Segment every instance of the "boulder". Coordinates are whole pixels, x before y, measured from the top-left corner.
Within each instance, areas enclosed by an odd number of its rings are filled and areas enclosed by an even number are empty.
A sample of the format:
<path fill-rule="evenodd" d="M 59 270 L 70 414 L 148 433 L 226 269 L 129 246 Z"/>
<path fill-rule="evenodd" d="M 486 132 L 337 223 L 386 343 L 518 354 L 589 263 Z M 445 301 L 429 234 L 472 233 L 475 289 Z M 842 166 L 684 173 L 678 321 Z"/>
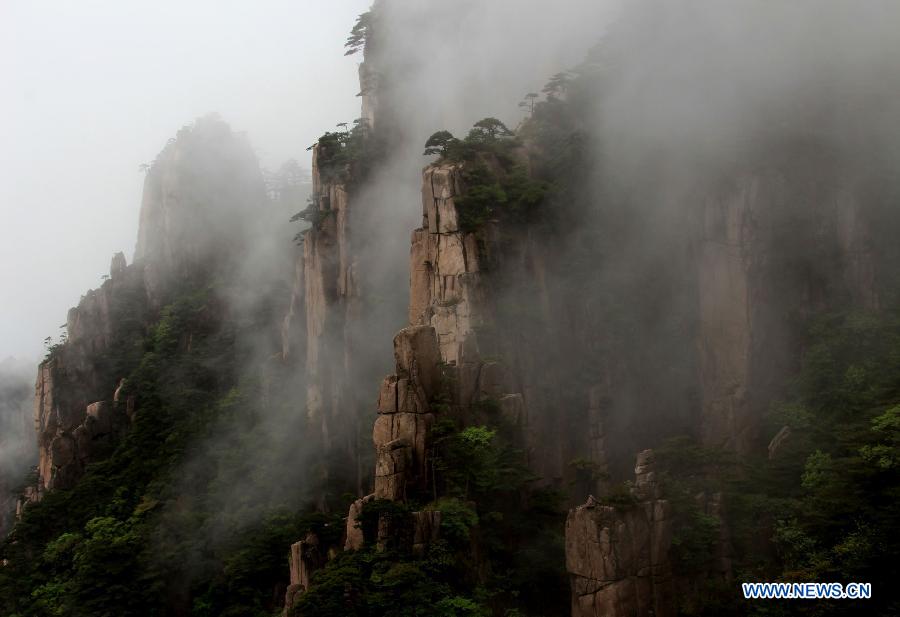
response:
<path fill-rule="evenodd" d="M 394 352 L 398 377 L 407 377 L 417 382 L 422 388 L 428 401 L 435 395 L 440 384 L 440 376 L 439 365 L 442 361 L 436 335 L 435 329 L 429 326 L 412 326 L 402 330 L 394 337 Z"/>
<path fill-rule="evenodd" d="M 347 518 L 344 550 L 359 550 L 364 546 L 365 540 L 363 531 L 359 524 L 359 518 L 365 505 L 375 499 L 375 495 L 371 494 L 353 502 L 350 507 Z"/>

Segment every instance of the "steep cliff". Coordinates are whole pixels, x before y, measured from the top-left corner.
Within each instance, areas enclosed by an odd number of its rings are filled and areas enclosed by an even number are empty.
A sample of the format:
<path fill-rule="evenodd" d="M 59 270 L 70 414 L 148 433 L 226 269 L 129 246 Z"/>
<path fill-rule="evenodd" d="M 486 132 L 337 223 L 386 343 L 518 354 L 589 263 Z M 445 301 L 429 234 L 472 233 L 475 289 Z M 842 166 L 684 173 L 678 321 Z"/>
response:
<path fill-rule="evenodd" d="M 840 186 L 841 171 L 827 158 L 810 154 L 806 161 L 739 177 L 727 188 L 703 200 L 697 250 L 699 375 L 701 399 L 700 431 L 706 445 L 726 447 L 746 454 L 759 447 L 761 420 L 773 397 L 786 385 L 786 377 L 796 370 L 800 352 L 798 326 L 812 313 L 851 306 L 861 309 L 877 308 L 879 291 L 874 278 L 876 261 L 859 199 L 848 185 Z"/>
<path fill-rule="evenodd" d="M 459 223 L 458 198 L 465 194 L 464 164 L 446 162 L 428 166 L 423 173 L 422 226 L 412 232 L 409 267 L 410 278 L 409 325 L 394 336 L 394 373 L 383 379 L 377 395 L 377 414 L 371 434 L 375 453 L 374 492 L 352 503 L 347 517 L 342 556 L 333 555 L 331 564 L 313 556 L 309 548 L 319 541 L 309 536 L 296 545 L 291 557 L 291 583 L 286 596 L 286 614 L 313 614 L 331 600 L 332 586 L 318 586 L 309 572 L 325 568 L 324 577 L 341 576 L 341 563 L 358 559 L 370 564 L 385 560 L 413 565 L 435 557 L 435 552 L 458 546 L 472 561 L 476 571 L 453 584 L 464 587 L 466 580 L 487 582 L 500 574 L 491 572 L 491 561 L 479 535 L 498 532 L 489 523 L 480 532 L 468 528 L 483 510 L 514 508 L 523 513 L 534 507 L 520 502 L 531 479 L 517 450 L 502 451 L 507 471 L 496 470 L 500 475 L 511 474 L 512 489 L 501 480 L 494 497 L 505 500 L 502 507 L 481 495 L 483 490 L 457 484 L 460 475 L 446 465 L 471 438 L 464 428 L 488 424 L 520 447 L 525 447 L 525 409 L 521 393 L 510 392 L 503 360 L 482 355 L 492 342 L 480 340 L 479 332 L 490 330 L 494 318 L 490 295 L 485 288 L 492 251 L 497 251 L 494 224 L 467 232 Z M 528 546 L 529 539 L 518 537 L 502 551 Z M 494 431 L 473 434 L 493 440 Z M 348 582 L 362 598 L 368 593 Z M 357 601 L 351 600 L 346 610 L 353 611 Z M 534 514 L 535 523 L 548 515 Z M 462 512 L 468 521 L 459 527 Z"/>
<path fill-rule="evenodd" d="M 235 271 L 235 261 L 249 237 L 247 231 L 264 199 L 262 177 L 249 144 L 215 116 L 208 116 L 183 129 L 167 145 L 146 172 L 135 263 L 128 265 L 122 252 L 113 256 L 109 274 L 99 289 L 89 291 L 68 314 L 65 340 L 54 346 L 39 368 L 35 387 L 34 420 L 38 439 L 39 457 L 37 485 L 28 491 L 28 501 L 38 500 L 46 490 L 72 488 L 84 472 L 86 465 L 108 455 L 134 415 L 134 397 L 121 395 L 124 377 L 134 368 L 141 355 L 141 341 L 160 316 L 160 309 L 191 287 L 203 287 L 218 276 Z"/>
<path fill-rule="evenodd" d="M 235 133 L 214 114 L 199 118 L 192 126 L 182 128 L 160 153 L 147 170 L 143 192 L 134 262 L 143 265 L 146 290 L 151 305 L 158 309 L 171 293 L 173 287 L 193 278 L 209 278 L 224 267 L 225 263 L 241 252 L 251 228 L 265 201 L 263 180 L 256 158 L 245 135 Z M 223 246 L 230 246 L 232 250 L 224 251 Z"/>
<path fill-rule="evenodd" d="M 889 584 L 894 572 L 900 397 L 900 319 L 892 310 L 897 258 L 894 175 L 848 163 L 849 152 L 823 134 L 774 136 L 768 129 L 714 163 L 679 144 L 632 144 L 596 117 L 621 77 L 601 47 L 573 72 L 555 75 L 514 132 L 496 118 L 483 118 L 462 139 L 442 130 L 427 140 L 428 164 L 410 198 L 421 150 L 399 113 L 405 65 L 382 51 L 385 2 L 358 20 L 348 45 L 367 54 L 360 67 L 361 119 L 319 139 L 312 149 L 312 194 L 293 247 L 271 228 L 284 227 L 285 213 L 266 211 L 262 179 L 248 143 L 213 117 L 181 130 L 147 171 L 134 264 L 116 254 L 107 280 L 69 312 L 66 342 L 53 348 L 38 372 L 34 409 L 39 445 L 38 479 L 20 499 L 20 525 L 3 547 L 0 594 L 10 614 L 182 614 L 389 615 L 552 615 L 591 617 L 745 614 L 733 577 L 825 580 L 853 575 Z"/>
<path fill-rule="evenodd" d="M 142 336 L 148 315 L 143 273 L 140 267 L 126 265 L 121 252 L 113 258 L 109 277 L 99 289 L 88 292 L 76 308 L 70 309 L 67 321 L 68 340 L 54 350 L 39 368 L 35 389 L 34 419 L 39 451 L 37 497 L 47 490 L 73 487 L 91 460 L 108 454 L 115 439 L 128 424 L 128 415 L 133 412 L 127 400 L 118 400 L 118 385 L 134 360 L 134 341 Z"/>
<path fill-rule="evenodd" d="M 319 164 L 319 146 L 313 148 L 312 167 L 312 226 L 302 233 L 302 253 L 297 257 L 291 307 L 283 322 L 283 359 L 293 361 L 292 355 L 306 354 L 302 361 L 296 364 L 300 373 L 298 377 L 306 383 L 305 411 L 312 429 L 318 433 L 327 449 L 336 448 L 345 456 L 355 457 L 355 434 L 347 428 L 353 424 L 353 365 L 356 361 L 351 322 L 359 317 L 360 291 L 354 274 L 358 266 L 351 245 L 351 204 L 345 184 L 337 179 L 323 179 Z"/>
<path fill-rule="evenodd" d="M 635 469 L 634 504 L 604 505 L 592 497 L 583 505 L 569 512 L 566 524 L 566 567 L 572 577 L 572 617 L 592 617 L 600 615 L 649 615 L 662 616 L 675 615 L 673 574 L 669 555 L 672 539 L 671 504 L 660 497 L 653 466 L 653 452 L 648 450 L 639 454 Z"/>
<path fill-rule="evenodd" d="M 386 194 L 388 190 L 375 190 L 400 138 L 394 131 L 396 119 L 391 108 L 383 108 L 378 101 L 383 91 L 382 77 L 391 70 L 379 62 L 375 50 L 381 2 L 376 2 L 372 9 L 359 17 L 348 44 L 351 52 L 363 51 L 365 57 L 359 68 L 361 103 L 360 117 L 337 132 L 326 132 L 312 148 L 312 195 L 308 207 L 294 217 L 308 224 L 296 236 L 301 247 L 295 256 L 291 301 L 282 323 L 282 358 L 294 382 L 306 391 L 295 403 L 299 413 L 305 416 L 327 463 L 321 471 L 322 507 L 329 508 L 336 504 L 335 496 L 351 490 L 359 494 L 370 488 L 367 419 L 371 402 L 371 383 L 377 382 L 390 365 L 390 341 L 373 336 L 373 332 L 394 330 L 405 323 L 406 275 L 397 265 L 405 250 L 394 241 L 407 233 L 393 222 L 396 206 Z"/>

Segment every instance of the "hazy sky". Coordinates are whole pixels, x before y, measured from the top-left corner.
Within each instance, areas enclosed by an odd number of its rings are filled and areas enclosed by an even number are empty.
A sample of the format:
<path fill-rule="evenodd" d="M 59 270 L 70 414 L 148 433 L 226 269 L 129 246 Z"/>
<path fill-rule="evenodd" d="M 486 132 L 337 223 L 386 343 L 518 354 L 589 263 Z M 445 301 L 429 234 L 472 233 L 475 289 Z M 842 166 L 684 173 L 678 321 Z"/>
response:
<path fill-rule="evenodd" d="M 151 160 L 182 125 L 207 112 L 216 111 L 238 131 L 246 131 L 265 167 L 274 168 L 290 157 L 308 166 L 307 147 L 324 131 L 359 116 L 357 56 L 343 57 L 343 43 L 358 14 L 366 10 L 371 0 L 343 0 L 333 3 L 298 0 L 155 0 L 151 3 L 116 0 L 0 0 L 0 327 L 0 360 L 8 356 L 37 360 L 43 353 L 43 338 L 61 333 L 67 310 L 89 289 L 98 286 L 114 252 L 124 251 L 130 263 L 136 238 L 143 175 L 137 167 Z"/>

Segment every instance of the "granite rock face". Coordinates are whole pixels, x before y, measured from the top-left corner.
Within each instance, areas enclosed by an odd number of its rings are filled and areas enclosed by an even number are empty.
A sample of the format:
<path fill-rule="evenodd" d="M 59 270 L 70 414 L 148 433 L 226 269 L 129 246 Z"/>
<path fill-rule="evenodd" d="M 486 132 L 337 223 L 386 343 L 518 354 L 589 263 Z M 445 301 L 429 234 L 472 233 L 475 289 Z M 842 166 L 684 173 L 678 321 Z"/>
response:
<path fill-rule="evenodd" d="M 312 575 L 325 564 L 326 558 L 320 545 L 319 538 L 313 533 L 308 533 L 304 539 L 291 545 L 289 558 L 290 570 L 290 583 L 286 591 L 284 615 L 289 616 L 300 595 L 309 589 Z"/>
<path fill-rule="evenodd" d="M 375 496 L 380 499 L 405 500 L 408 485 L 423 489 L 427 486 L 426 455 L 434 416 L 430 408 L 430 403 L 437 391 L 440 377 L 438 369 L 440 355 L 434 329 L 429 326 L 414 326 L 400 331 L 395 337 L 394 344 L 397 373 L 386 378 L 379 393 L 378 414 L 373 430 L 373 441 L 376 449 Z"/>
<path fill-rule="evenodd" d="M 696 262 L 699 308 L 698 356 L 701 403 L 700 431 L 705 444 L 745 453 L 760 445 L 760 419 L 774 393 L 784 386 L 784 377 L 796 369 L 800 350 L 794 325 L 791 321 L 830 307 L 849 305 L 871 310 L 879 306 L 876 258 L 863 205 L 853 192 L 829 176 L 825 162 L 810 161 L 786 172 L 768 170 L 740 176 L 724 190 L 711 194 L 703 203 Z"/>
<path fill-rule="evenodd" d="M 623 508 L 602 504 L 590 496 L 585 504 L 570 511 L 566 523 L 566 568 L 572 578 L 572 617 L 662 617 L 675 615 L 674 588 L 669 552 L 672 539 L 672 511 L 668 501 L 658 498 L 651 451 L 644 451 L 637 457 L 635 490 L 636 504 Z"/>
<path fill-rule="evenodd" d="M 112 401 L 114 389 L 123 376 L 110 376 L 106 363 L 109 357 L 117 355 L 119 346 L 128 344 L 140 335 L 139 331 L 150 317 L 147 306 L 142 267 L 137 265 L 128 266 L 120 253 L 113 257 L 109 275 L 100 288 L 87 292 L 77 307 L 70 309 L 67 320 L 67 339 L 39 367 L 35 385 L 34 418 L 38 449 L 38 482 L 26 502 L 38 499 L 47 490 L 72 487 L 82 475 L 85 465 L 92 460 L 107 453 L 120 433 L 129 423 L 126 413 L 127 402 Z"/>
<path fill-rule="evenodd" d="M 458 217 L 454 201 L 463 191 L 460 166 L 456 164 L 429 166 L 424 172 L 422 193 L 423 209 L 423 226 L 413 232 L 411 248 L 409 322 L 413 324 L 432 325 L 437 334 L 442 356 L 447 362 L 464 363 L 464 342 L 484 316 L 479 313 L 479 260 L 481 252 L 476 234 L 462 232 L 457 224 Z"/>
<path fill-rule="evenodd" d="M 358 273 L 366 264 L 360 264 L 360 237 L 353 233 L 365 204 L 360 204 L 357 197 L 350 194 L 340 175 L 322 168 L 320 147 L 314 146 L 312 160 L 312 203 L 314 223 L 301 233 L 302 247 L 295 259 L 290 305 L 282 323 L 282 360 L 305 390 L 298 403 L 298 413 L 303 413 L 325 452 L 339 453 L 349 459 L 357 457 L 355 426 L 358 416 L 369 403 L 370 395 L 362 386 L 382 372 L 373 373 L 370 347 L 374 344 L 366 325 L 372 314 L 363 310 L 364 299 Z"/>
<path fill-rule="evenodd" d="M 485 362 L 480 357 L 473 325 L 480 322 L 478 263 L 483 252 L 474 235 L 462 232 L 456 223 L 457 212 L 452 198 L 462 190 L 458 165 L 437 165 L 426 168 L 423 176 L 423 226 L 413 232 L 410 256 L 410 280 L 409 325 L 394 336 L 394 373 L 384 378 L 377 394 L 377 412 L 372 435 L 376 455 L 374 493 L 356 501 L 348 514 L 345 549 L 358 550 L 366 542 L 375 541 L 381 546 L 394 541 L 420 555 L 438 537 L 441 513 L 432 511 L 414 512 L 410 521 L 381 521 L 377 538 L 366 538 L 356 522 L 364 504 L 374 499 L 404 501 L 412 494 L 422 494 L 429 489 L 428 458 L 432 426 L 438 413 L 464 413 L 473 401 L 495 397 L 502 400 L 503 414 L 520 423 L 523 415 L 521 395 L 505 391 L 504 372 L 497 362 Z"/>

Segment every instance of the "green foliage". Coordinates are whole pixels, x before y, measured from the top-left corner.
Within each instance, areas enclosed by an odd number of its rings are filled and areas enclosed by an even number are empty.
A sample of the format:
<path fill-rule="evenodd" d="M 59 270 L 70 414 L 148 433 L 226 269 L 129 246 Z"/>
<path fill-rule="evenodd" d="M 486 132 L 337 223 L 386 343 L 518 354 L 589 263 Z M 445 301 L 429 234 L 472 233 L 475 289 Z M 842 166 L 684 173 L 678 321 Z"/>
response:
<path fill-rule="evenodd" d="M 473 169 L 467 170 L 464 174 L 466 185 L 465 193 L 456 199 L 460 228 L 467 232 L 474 231 L 481 227 L 491 219 L 498 210 L 507 204 L 507 195 L 499 183 L 492 175 L 486 166 L 480 165 Z"/>
<path fill-rule="evenodd" d="M 900 405 L 890 408 L 872 421 L 872 431 L 878 435 L 878 442 L 874 444 L 865 444 L 860 449 L 860 453 L 865 461 L 876 466 L 880 470 L 886 471 L 896 469 L 900 461 Z"/>
<path fill-rule="evenodd" d="M 678 437 L 666 441 L 655 453 L 663 495 L 673 507 L 673 531 L 671 555 L 679 571 L 696 574 L 704 573 L 711 565 L 719 540 L 721 523 L 717 516 L 707 510 L 710 500 L 718 497 L 726 490 L 728 481 L 736 474 L 735 464 L 730 454 L 719 450 L 703 447 L 687 437 Z"/>
<path fill-rule="evenodd" d="M 320 177 L 323 183 L 336 183 L 346 185 L 349 190 L 361 183 L 384 156 L 385 144 L 382 136 L 378 133 L 371 131 L 366 120 L 361 118 L 354 121 L 352 128 L 334 132 L 327 132 L 318 139 L 317 162 Z"/>
<path fill-rule="evenodd" d="M 312 228 L 317 229 L 322 221 L 330 212 L 329 210 L 320 210 L 315 200 L 310 199 L 306 208 L 295 214 L 290 218 L 290 222 L 295 222 L 301 220 L 308 222 Z"/>
<path fill-rule="evenodd" d="M 467 500 L 471 497 L 478 498 L 501 491 L 512 490 L 531 479 L 531 475 L 521 460 L 519 452 L 496 441 L 497 431 L 483 426 L 470 426 L 456 433 L 445 442 L 435 464 L 445 483 L 447 494 Z"/>
<path fill-rule="evenodd" d="M 494 218 L 520 222 L 534 218 L 551 189 L 550 183 L 535 178 L 528 172 L 520 155 L 516 155 L 515 150 L 520 144 L 514 134 L 497 118 L 485 118 L 476 123 L 463 140 L 456 139 L 450 132 L 444 130 L 434 133 L 425 144 L 425 155 L 439 155 L 441 161 L 462 163 L 461 168 L 464 185 L 464 194 L 456 198 L 455 202 L 459 215 L 459 225 L 465 231 L 475 231 Z"/>
<path fill-rule="evenodd" d="M 701 571 L 708 566 L 713 555 L 719 538 L 720 523 L 719 519 L 706 513 L 695 503 L 685 502 L 678 512 L 678 520 L 673 534 L 670 554 L 677 564 L 684 566 L 684 572 Z"/>
<path fill-rule="evenodd" d="M 345 56 L 353 55 L 360 51 L 365 49 L 366 44 L 371 32 L 372 27 L 375 20 L 375 14 L 371 11 L 366 11 L 358 16 L 357 19 L 345 44 L 346 51 Z"/>
<path fill-rule="evenodd" d="M 383 499 L 376 499 L 365 504 L 357 520 L 357 526 L 361 528 L 367 542 L 377 538 L 379 521 L 384 521 L 389 524 L 402 525 L 406 522 L 411 511 L 409 506 L 402 502 Z"/>
<path fill-rule="evenodd" d="M 604 505 L 612 506 L 620 510 L 626 510 L 632 507 L 638 503 L 637 498 L 633 495 L 631 483 L 620 483 L 610 487 L 608 491 L 599 501 Z"/>
<path fill-rule="evenodd" d="M 773 461 L 749 461 L 729 491 L 729 521 L 736 544 L 737 565 L 749 580 L 813 581 L 817 580 L 868 581 L 876 588 L 888 589 L 899 573 L 894 556 L 900 551 L 896 530 L 900 524 L 900 475 L 896 466 L 900 405 L 900 320 L 896 312 L 823 314 L 812 321 L 805 340 L 803 362 L 788 399 L 773 408 L 770 430 L 772 434 L 786 423 L 792 431 Z M 791 606 L 790 614 L 836 615 L 863 612 L 874 615 L 891 615 L 894 608 L 888 596 L 874 597 L 863 604 L 847 603 Z M 760 614 L 758 606 L 746 608 Z"/>
<path fill-rule="evenodd" d="M 258 384 L 251 380 L 238 380 L 236 367 L 241 358 L 236 327 L 221 318 L 222 308 L 212 288 L 188 292 L 161 311 L 160 318 L 141 340 L 139 358 L 127 374 L 124 394 L 136 396 L 136 412 L 131 428 L 108 458 L 92 463 L 74 489 L 51 491 L 38 503 L 27 507 L 11 538 L 0 547 L 8 565 L 0 569 L 0 613 L 24 617 L 147 616 L 168 614 L 270 616 L 282 600 L 277 591 L 287 583 L 287 547 L 312 529 L 326 546 L 338 543 L 344 525 L 340 518 L 304 512 L 280 495 L 272 495 L 265 477 L 280 461 L 265 459 L 275 437 L 259 427 Z M 117 366 L 125 366 L 129 359 L 123 355 Z"/>
<path fill-rule="evenodd" d="M 460 548 L 467 546 L 471 539 L 472 530 L 479 524 L 478 512 L 471 505 L 454 497 L 443 497 L 429 505 L 428 509 L 441 512 L 441 523 L 440 527 L 441 537 L 448 541 L 452 546 Z"/>
<path fill-rule="evenodd" d="M 605 471 L 602 467 L 595 462 L 583 457 L 578 457 L 568 462 L 568 467 L 573 470 L 575 477 L 570 484 L 579 487 L 575 494 L 580 494 L 592 491 L 594 486 L 598 480 L 609 481 L 609 473 Z"/>
<path fill-rule="evenodd" d="M 404 558 L 393 552 L 367 549 L 340 554 L 325 568 L 314 574 L 312 589 L 301 596 L 295 614 L 312 615 L 319 617 L 404 617 L 418 615 L 437 615 L 451 617 L 478 616 L 490 614 L 473 598 L 455 591 L 455 582 L 462 579 L 452 568 L 452 561 L 447 558 L 443 543 L 439 542 L 429 547 L 427 554 L 417 559 Z"/>
<path fill-rule="evenodd" d="M 524 615 L 552 615 L 568 601 L 568 584 L 564 574 L 563 517 L 558 493 L 533 487 L 534 476 L 528 469 L 523 454 L 506 442 L 503 425 L 459 427 L 449 416 L 437 420 L 432 432 L 435 489 L 438 497 L 423 507 L 416 505 L 416 495 L 406 504 L 381 500 L 370 501 L 363 508 L 359 523 L 368 542 L 362 550 L 340 555 L 314 576 L 312 590 L 301 597 L 297 614 L 326 615 L 410 615 L 483 616 L 495 614 Z M 425 555 L 411 555 L 400 539 L 409 535 L 412 511 L 421 509 L 441 511 L 440 540 L 429 545 Z M 373 546 L 380 520 L 392 530 L 390 541 L 381 547 Z M 486 414 L 498 422 L 496 414 Z"/>
<path fill-rule="evenodd" d="M 572 80 L 572 76 L 567 72 L 561 72 L 552 76 L 541 91 L 549 97 L 558 97 L 565 94 Z"/>
<path fill-rule="evenodd" d="M 503 122 L 493 117 L 487 117 L 475 123 L 467 136 L 466 140 L 475 143 L 492 143 L 501 137 L 511 137 L 514 135 Z"/>
<path fill-rule="evenodd" d="M 494 118 L 485 118 L 476 123 L 469 132 L 466 138 L 461 140 L 454 137 L 449 131 L 443 130 L 436 132 L 429 137 L 425 145 L 425 155 L 440 155 L 440 160 L 452 162 L 472 162 L 488 159 L 495 159 L 506 165 L 512 163 L 512 150 L 521 144 L 513 133 L 500 121 Z"/>
<path fill-rule="evenodd" d="M 433 133 L 428 139 L 425 144 L 424 156 L 434 155 L 438 155 L 445 158 L 449 155 L 457 140 L 449 131 L 444 130 Z"/>

